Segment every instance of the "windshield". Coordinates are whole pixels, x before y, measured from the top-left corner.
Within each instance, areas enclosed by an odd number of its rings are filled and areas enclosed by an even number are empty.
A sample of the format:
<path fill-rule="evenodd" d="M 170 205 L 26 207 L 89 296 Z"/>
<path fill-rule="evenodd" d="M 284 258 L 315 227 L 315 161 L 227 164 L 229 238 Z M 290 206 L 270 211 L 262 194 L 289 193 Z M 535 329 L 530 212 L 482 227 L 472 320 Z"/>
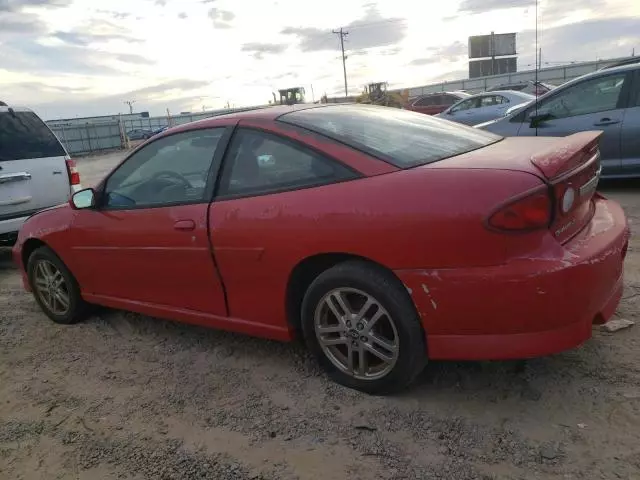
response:
<path fill-rule="evenodd" d="M 7 112 L 0 112 L 0 161 L 18 160 L 22 159 L 64 156 L 66 153 L 58 140 L 40 118 L 33 112 Z"/>
<path fill-rule="evenodd" d="M 296 111 L 282 116 L 278 119 L 322 134 L 388 162 L 400 168 L 407 168 L 430 163 L 477 149 L 499 141 L 502 137 L 483 131 L 426 115 L 405 110 L 364 105 L 337 105 Z"/>

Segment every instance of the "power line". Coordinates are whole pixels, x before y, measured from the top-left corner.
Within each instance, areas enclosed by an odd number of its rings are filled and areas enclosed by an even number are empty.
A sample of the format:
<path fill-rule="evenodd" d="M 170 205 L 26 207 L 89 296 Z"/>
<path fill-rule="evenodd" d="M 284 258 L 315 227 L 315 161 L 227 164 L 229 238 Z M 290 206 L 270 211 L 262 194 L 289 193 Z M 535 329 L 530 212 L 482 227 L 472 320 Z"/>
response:
<path fill-rule="evenodd" d="M 134 113 L 133 112 L 133 104 L 137 101 L 133 100 L 129 100 L 124 102 L 122 102 L 129 106 L 130 114 Z"/>
<path fill-rule="evenodd" d="M 344 38 L 349 34 L 343 30 L 342 26 L 339 31 L 333 30 L 332 33 L 340 36 L 340 42 L 342 55 L 343 71 L 344 76 L 345 96 L 346 98 L 348 95 L 347 77 L 346 68 L 346 60 L 344 48 Z"/>

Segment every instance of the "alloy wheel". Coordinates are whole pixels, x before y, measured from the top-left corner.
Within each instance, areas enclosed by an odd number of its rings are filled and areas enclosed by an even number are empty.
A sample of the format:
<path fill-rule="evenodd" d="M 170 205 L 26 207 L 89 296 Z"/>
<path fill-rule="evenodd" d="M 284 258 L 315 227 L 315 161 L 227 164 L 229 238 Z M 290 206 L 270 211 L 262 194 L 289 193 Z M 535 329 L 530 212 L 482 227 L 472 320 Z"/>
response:
<path fill-rule="evenodd" d="M 64 277 L 60 270 L 52 263 L 46 260 L 39 260 L 35 267 L 34 274 L 34 285 L 36 293 L 43 304 L 49 311 L 55 315 L 61 316 L 68 313 L 70 306 L 70 297 L 68 288 Z"/>
<path fill-rule="evenodd" d="M 372 296 L 360 290 L 352 288 L 336 288 L 325 294 L 314 311 L 314 328 L 320 347 L 328 359 L 341 371 L 357 379 L 364 380 L 375 380 L 386 376 L 393 368 L 398 360 L 399 350 L 399 336 L 393 319 L 384 307 Z"/>

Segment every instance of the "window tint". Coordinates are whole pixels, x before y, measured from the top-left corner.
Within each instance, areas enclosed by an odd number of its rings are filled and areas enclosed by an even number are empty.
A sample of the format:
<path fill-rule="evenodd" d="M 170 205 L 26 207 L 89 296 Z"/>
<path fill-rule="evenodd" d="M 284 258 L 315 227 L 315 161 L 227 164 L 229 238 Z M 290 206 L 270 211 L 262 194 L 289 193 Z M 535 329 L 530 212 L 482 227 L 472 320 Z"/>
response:
<path fill-rule="evenodd" d="M 282 190 L 320 185 L 355 178 L 355 174 L 344 166 L 277 136 L 256 130 L 240 129 L 234 136 L 224 164 L 220 184 L 220 195 L 235 195 L 267 193 Z"/>
<path fill-rule="evenodd" d="M 460 99 L 452 95 L 442 95 L 442 104 L 445 105 L 449 106 L 454 104 L 455 103 L 460 100 Z"/>
<path fill-rule="evenodd" d="M 417 106 L 427 106 L 434 105 L 434 97 L 432 96 L 426 96 L 417 100 L 414 105 Z"/>
<path fill-rule="evenodd" d="M 455 155 L 461 154 L 498 141 L 502 138 L 485 131 L 442 120 L 407 110 L 395 109 L 364 105 L 336 105 L 301 110 L 282 115 L 279 120 L 297 125 L 320 133 L 377 157 L 401 168 L 405 168 L 433 162 Z"/>
<path fill-rule="evenodd" d="M 0 161 L 62 156 L 67 154 L 55 136 L 38 116 L 32 112 L 0 112 Z"/>
<path fill-rule="evenodd" d="M 538 108 L 538 114 L 549 114 L 554 118 L 564 118 L 616 109 L 626 76 L 626 72 L 597 78 L 581 82 L 567 88 L 563 91 L 539 103 Z M 527 116 L 535 115 L 536 111 L 534 107 L 527 112 Z"/>
<path fill-rule="evenodd" d="M 451 110 L 453 112 L 463 111 L 478 108 L 480 105 L 480 98 L 472 98 L 464 101 L 460 103 Z"/>
<path fill-rule="evenodd" d="M 216 147 L 225 129 L 216 127 L 215 129 L 197 130 L 180 133 L 159 139 L 134 154 L 119 167 L 107 181 L 106 189 L 106 207 L 119 208 L 150 206 L 160 206 L 165 204 L 192 203 L 206 200 L 205 195 L 208 177 Z"/>

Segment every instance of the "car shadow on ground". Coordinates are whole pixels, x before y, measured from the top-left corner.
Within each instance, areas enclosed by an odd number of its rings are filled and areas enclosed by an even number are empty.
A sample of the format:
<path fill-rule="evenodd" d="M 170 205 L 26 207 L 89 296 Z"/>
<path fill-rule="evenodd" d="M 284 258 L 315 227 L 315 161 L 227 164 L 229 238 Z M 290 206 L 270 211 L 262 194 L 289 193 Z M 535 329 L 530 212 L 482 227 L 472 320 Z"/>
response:
<path fill-rule="evenodd" d="M 11 249 L 12 248 L 0 247 L 0 270 L 4 270 L 15 269 L 15 265 L 13 263 Z"/>
<path fill-rule="evenodd" d="M 569 379 L 574 380 L 578 377 L 592 376 L 594 369 L 608 367 L 599 362 L 615 361 L 609 358 L 603 358 L 599 342 L 593 338 L 584 346 L 572 351 L 537 359 L 505 361 L 431 361 L 410 388 L 391 396 L 399 400 L 418 399 L 442 395 L 447 402 L 451 400 L 450 394 L 463 403 L 472 394 L 474 402 L 492 404 L 511 399 L 536 402 L 550 391 L 555 391 Z M 141 341 L 153 345 L 161 344 L 169 352 L 185 352 L 192 349 L 214 353 L 217 357 L 221 354 L 231 365 L 236 362 L 246 365 L 255 364 L 280 376 L 292 378 L 297 377 L 318 379 L 323 383 L 331 383 L 299 339 L 289 344 L 164 320 L 108 309 L 102 309 L 87 322 L 113 329 L 119 335 L 133 343 Z"/>

